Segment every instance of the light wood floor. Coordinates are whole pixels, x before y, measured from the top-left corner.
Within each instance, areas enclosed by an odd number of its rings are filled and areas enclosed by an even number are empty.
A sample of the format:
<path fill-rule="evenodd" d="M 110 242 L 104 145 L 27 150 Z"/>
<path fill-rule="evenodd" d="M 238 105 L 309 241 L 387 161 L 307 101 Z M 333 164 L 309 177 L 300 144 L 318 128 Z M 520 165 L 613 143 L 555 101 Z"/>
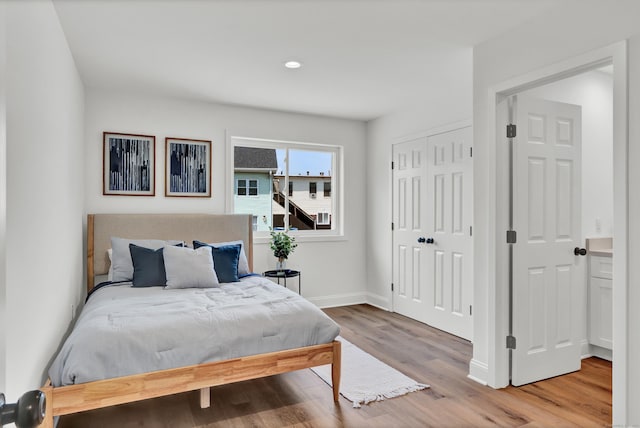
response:
<path fill-rule="evenodd" d="M 327 309 L 326 313 L 341 325 L 343 337 L 366 351 L 418 381 L 430 384 L 432 388 L 354 409 L 350 402 L 341 397 L 339 405 L 333 403 L 331 389 L 309 369 L 272 377 L 213 388 L 211 409 L 200 409 L 198 391 L 62 417 L 58 427 L 273 427 L 470 427 L 493 426 L 528 427 L 611 426 L 611 363 L 595 358 L 583 360 L 582 371 L 518 388 L 494 390 L 467 379 L 468 365 L 472 352 L 471 343 L 399 315 L 382 311 L 367 305 Z"/>

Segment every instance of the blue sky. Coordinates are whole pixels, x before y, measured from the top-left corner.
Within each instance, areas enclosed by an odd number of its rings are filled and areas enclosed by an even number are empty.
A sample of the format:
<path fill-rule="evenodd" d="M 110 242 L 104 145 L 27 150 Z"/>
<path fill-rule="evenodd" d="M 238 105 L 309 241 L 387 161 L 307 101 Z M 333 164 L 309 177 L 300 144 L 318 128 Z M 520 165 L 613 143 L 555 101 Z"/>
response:
<path fill-rule="evenodd" d="M 320 172 L 324 172 L 325 175 L 330 175 L 332 155 L 331 153 L 314 151 L 300 150 L 290 150 L 289 153 L 290 158 L 289 175 L 306 175 L 307 171 L 309 171 L 310 175 L 319 175 Z M 285 149 L 277 149 L 278 170 L 278 174 L 282 171 L 284 174 L 284 159 Z"/>

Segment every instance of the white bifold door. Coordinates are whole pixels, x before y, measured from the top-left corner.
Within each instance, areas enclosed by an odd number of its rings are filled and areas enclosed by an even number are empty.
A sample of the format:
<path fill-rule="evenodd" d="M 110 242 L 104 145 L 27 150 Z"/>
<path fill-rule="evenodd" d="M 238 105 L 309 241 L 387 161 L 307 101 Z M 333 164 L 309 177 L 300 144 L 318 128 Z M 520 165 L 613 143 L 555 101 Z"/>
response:
<path fill-rule="evenodd" d="M 579 255 L 575 248 L 581 246 L 581 107 L 573 105 L 517 96 L 512 114 L 517 126 L 516 136 L 513 140 L 513 228 L 516 232 L 516 242 L 513 246 L 512 279 L 513 300 L 512 305 L 513 333 L 516 344 L 511 356 L 512 362 L 511 383 L 516 386 L 574 371 L 580 370 L 580 323 L 586 309 L 581 304 L 584 287 L 586 258 Z"/>
<path fill-rule="evenodd" d="M 394 311 L 466 339 L 472 339 L 472 213 L 472 179 L 471 127 L 470 126 L 393 145 L 393 307 Z"/>

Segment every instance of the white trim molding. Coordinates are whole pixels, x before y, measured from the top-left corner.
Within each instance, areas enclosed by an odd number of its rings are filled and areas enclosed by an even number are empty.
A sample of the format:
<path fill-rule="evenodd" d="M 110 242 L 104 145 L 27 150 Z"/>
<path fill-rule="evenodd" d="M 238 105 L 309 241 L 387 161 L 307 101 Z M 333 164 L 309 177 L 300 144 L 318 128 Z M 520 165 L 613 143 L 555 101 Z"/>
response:
<path fill-rule="evenodd" d="M 472 380 L 486 386 L 488 377 L 488 365 L 475 359 L 471 359 L 469 367 L 469 373 L 467 377 Z"/>
<path fill-rule="evenodd" d="M 628 98 L 627 41 L 622 41 L 525 74 L 493 86 L 488 90 L 487 153 L 495 154 L 488 157 L 488 202 L 487 223 L 478 226 L 487 228 L 489 241 L 486 245 L 488 266 L 484 280 L 488 284 L 487 294 L 488 300 L 486 309 L 488 316 L 487 334 L 488 348 L 487 362 L 472 360 L 470 367 L 470 378 L 483 379 L 480 369 L 486 364 L 487 368 L 486 380 L 488 385 L 498 389 L 509 384 L 509 355 L 504 343 L 508 328 L 508 285 L 505 280 L 508 266 L 503 249 L 507 205 L 504 198 L 498 197 L 504 190 L 500 177 L 504 176 L 506 167 L 497 161 L 505 156 L 506 148 L 499 144 L 500 137 L 497 133 L 498 102 L 505 97 L 529 89 L 576 75 L 607 64 L 613 64 L 614 95 L 613 106 L 614 128 L 613 134 L 614 166 L 614 250 L 615 255 L 613 297 L 614 316 L 613 321 L 613 425 L 626 425 L 628 410 L 628 378 L 627 337 L 629 331 L 627 302 L 628 288 L 628 149 Z"/>
<path fill-rule="evenodd" d="M 366 303 L 370 305 L 386 311 L 391 311 L 391 303 L 389 298 L 384 296 L 368 292 L 367 295 Z"/>
<path fill-rule="evenodd" d="M 366 293 L 362 292 L 363 293 L 349 293 L 332 295 L 316 297 L 306 297 L 306 299 L 320 308 L 325 308 L 345 306 L 352 305 L 363 304 L 367 303 Z"/>

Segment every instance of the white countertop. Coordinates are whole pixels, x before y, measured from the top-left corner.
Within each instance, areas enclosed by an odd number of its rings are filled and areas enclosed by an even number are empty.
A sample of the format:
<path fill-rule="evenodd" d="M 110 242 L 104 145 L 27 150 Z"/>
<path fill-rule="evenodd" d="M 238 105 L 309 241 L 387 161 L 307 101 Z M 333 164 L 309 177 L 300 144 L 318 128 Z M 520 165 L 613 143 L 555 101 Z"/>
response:
<path fill-rule="evenodd" d="M 589 251 L 589 255 L 607 257 L 612 257 L 613 253 L 613 250 L 611 249 L 601 249 L 599 250 L 591 250 Z"/>
<path fill-rule="evenodd" d="M 613 257 L 612 242 L 612 238 L 608 237 L 603 238 L 586 238 L 586 247 L 589 255 L 607 257 Z"/>

